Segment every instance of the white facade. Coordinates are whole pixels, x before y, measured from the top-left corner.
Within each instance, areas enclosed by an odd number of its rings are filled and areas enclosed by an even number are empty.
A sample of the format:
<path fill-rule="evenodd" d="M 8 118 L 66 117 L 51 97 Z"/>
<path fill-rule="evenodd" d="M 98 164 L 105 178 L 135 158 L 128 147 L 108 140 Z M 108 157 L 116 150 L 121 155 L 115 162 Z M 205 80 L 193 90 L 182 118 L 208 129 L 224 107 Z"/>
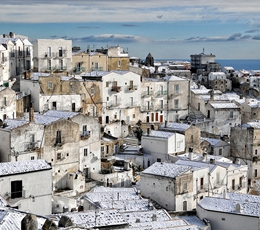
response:
<path fill-rule="evenodd" d="M 185 136 L 181 134 L 177 133 L 168 132 L 162 131 L 156 131 L 152 130 L 147 133 L 148 134 L 142 136 L 141 145 L 145 153 L 148 153 L 152 156 L 146 160 L 148 161 L 147 164 L 149 165 L 153 164 L 155 162 L 168 162 L 169 160 L 169 155 L 184 152 L 185 148 Z"/>
<path fill-rule="evenodd" d="M 66 71 L 70 71 L 72 68 L 72 41 L 70 40 L 58 39 L 37 39 L 34 43 L 34 70 L 37 72 L 41 72 L 62 71 L 60 72 Z"/>
<path fill-rule="evenodd" d="M 113 121 L 120 121 L 124 120 L 126 124 L 135 124 L 139 115 L 140 99 L 141 92 L 140 87 L 140 76 L 134 73 L 125 71 L 109 72 L 104 74 L 102 78 L 103 83 L 102 84 L 102 88 L 103 92 L 102 97 L 103 106 L 106 107 L 103 114 L 102 119 L 102 124 L 108 124 Z M 111 131 L 111 135 L 118 137 L 118 135 L 115 135 L 115 132 Z"/>
<path fill-rule="evenodd" d="M 226 74 L 223 72 L 210 72 L 208 76 L 208 79 L 209 81 L 214 80 L 226 79 Z"/>
<path fill-rule="evenodd" d="M 1 87 L 0 88 L 0 120 L 4 120 L 7 118 L 16 118 L 16 95 L 15 91 L 9 88 Z"/>
<path fill-rule="evenodd" d="M 0 164 L 0 194 L 14 207 L 18 207 L 19 210 L 28 211 L 40 215 L 51 215 L 51 207 L 52 183 L 51 168 L 48 163 L 43 160 L 37 160 L 35 161 L 31 161 L 3 163 Z"/>
<path fill-rule="evenodd" d="M 230 191 L 235 191 L 241 193 L 247 193 L 247 166 L 240 166 L 229 163 L 224 163 L 210 164 L 206 162 L 199 162 L 183 160 L 179 160 L 175 164 L 169 163 L 155 163 L 147 169 L 142 172 L 141 177 L 141 194 L 154 200 L 167 210 L 182 211 L 196 209 L 196 203 L 206 196 L 217 196 L 221 194 L 226 187 Z"/>
<path fill-rule="evenodd" d="M 8 81 L 9 79 L 9 54 L 7 49 L 1 44 L 0 45 L 0 85 L 3 85 L 3 83 Z"/>
<path fill-rule="evenodd" d="M 259 229 L 260 223 L 260 214 L 259 197 L 245 194 L 227 193 L 225 198 L 219 197 L 206 197 L 198 203 L 197 208 L 197 215 L 201 220 L 205 218 L 209 220 L 212 230 L 217 230 L 221 229 L 226 230 L 235 229 L 239 230 L 250 229 Z"/>

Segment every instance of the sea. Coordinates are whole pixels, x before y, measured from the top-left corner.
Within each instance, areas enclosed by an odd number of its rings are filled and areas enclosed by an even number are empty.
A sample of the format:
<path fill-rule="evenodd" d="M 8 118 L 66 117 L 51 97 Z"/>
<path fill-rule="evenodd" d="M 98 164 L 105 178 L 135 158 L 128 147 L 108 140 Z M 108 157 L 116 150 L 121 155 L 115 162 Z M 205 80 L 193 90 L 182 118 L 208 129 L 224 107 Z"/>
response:
<path fill-rule="evenodd" d="M 243 70 L 241 69 L 250 70 L 260 70 L 260 59 L 215 59 L 215 62 L 218 62 L 221 66 L 222 67 L 232 67 L 236 70 Z M 158 61 L 163 60 L 174 61 L 186 61 L 190 62 L 190 59 L 158 59 L 154 61 Z"/>

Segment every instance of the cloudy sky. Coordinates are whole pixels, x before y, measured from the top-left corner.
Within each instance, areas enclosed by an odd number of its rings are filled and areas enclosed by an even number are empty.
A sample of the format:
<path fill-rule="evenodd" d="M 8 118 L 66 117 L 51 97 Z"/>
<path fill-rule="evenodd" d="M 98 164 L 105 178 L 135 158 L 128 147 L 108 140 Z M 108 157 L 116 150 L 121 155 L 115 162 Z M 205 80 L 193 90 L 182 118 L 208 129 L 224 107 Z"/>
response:
<path fill-rule="evenodd" d="M 214 53 L 218 59 L 260 59 L 260 0 L 187 0 L 93 0 L 2 0 L 0 10 L 0 33 L 7 33 L 11 31 L 17 34 L 28 36 L 31 42 L 39 38 L 60 38 L 71 39 L 74 46 L 80 46 L 83 50 L 116 45 L 118 44 L 128 51 L 130 56 L 137 56 L 144 59 L 150 51 L 155 58 L 189 59 L 191 54 L 197 54 L 202 52 L 204 47 L 205 53 Z"/>

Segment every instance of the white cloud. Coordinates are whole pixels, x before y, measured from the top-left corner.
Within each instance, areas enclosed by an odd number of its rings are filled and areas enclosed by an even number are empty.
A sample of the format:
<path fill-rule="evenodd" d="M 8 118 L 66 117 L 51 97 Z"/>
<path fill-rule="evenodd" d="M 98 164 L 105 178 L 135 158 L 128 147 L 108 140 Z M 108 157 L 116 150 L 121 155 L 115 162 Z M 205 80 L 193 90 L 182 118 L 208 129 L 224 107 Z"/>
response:
<path fill-rule="evenodd" d="M 245 1 L 223 0 L 216 1 L 214 0 L 196 0 L 198 1 L 190 0 L 183 1 L 171 0 L 152 0 L 146 1 L 134 0 L 130 1 L 126 0 L 92 0 L 88 1 L 82 0 L 54 0 L 50 1 L 40 0 L 10 0 L 1 2 L 0 15 L 2 22 L 75 22 L 140 22 L 162 20 L 169 21 L 192 20 L 218 19 L 225 20 L 229 19 L 246 20 L 252 20 L 252 14 L 255 21 L 259 21 L 260 14 L 260 1 L 252 0 Z M 158 15 L 163 15 L 163 18 L 158 18 Z"/>

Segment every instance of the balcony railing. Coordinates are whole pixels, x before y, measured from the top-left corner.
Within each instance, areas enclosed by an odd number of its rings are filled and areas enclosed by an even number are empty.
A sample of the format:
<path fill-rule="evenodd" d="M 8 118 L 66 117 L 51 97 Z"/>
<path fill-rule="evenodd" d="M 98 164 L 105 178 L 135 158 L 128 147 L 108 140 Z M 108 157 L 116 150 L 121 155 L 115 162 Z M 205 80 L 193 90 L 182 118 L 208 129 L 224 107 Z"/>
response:
<path fill-rule="evenodd" d="M 138 90 L 137 89 L 137 85 L 129 85 L 128 87 L 127 85 L 127 90 L 130 91 Z"/>
<path fill-rule="evenodd" d="M 155 105 L 155 110 L 166 110 L 167 109 L 167 105 L 157 105 L 156 107 Z"/>
<path fill-rule="evenodd" d="M 164 91 L 157 91 L 156 93 L 156 97 L 162 97 L 166 95 L 167 95 L 168 91 L 166 90 Z"/>
<path fill-rule="evenodd" d="M 90 131 L 83 131 L 81 134 L 81 140 L 84 140 L 89 138 L 90 136 Z"/>
<path fill-rule="evenodd" d="M 67 50 L 62 50 L 62 52 L 45 52 L 42 58 L 44 59 L 59 58 L 63 58 L 67 57 Z"/>
<path fill-rule="evenodd" d="M 141 109 L 141 111 L 153 111 L 154 110 L 154 106 L 142 106 Z"/>
<path fill-rule="evenodd" d="M 152 91 L 147 92 L 149 91 L 147 91 L 142 93 L 142 97 L 149 97 L 154 95 L 154 92 Z"/>
<path fill-rule="evenodd" d="M 56 65 L 54 66 L 49 66 L 45 67 L 45 70 L 48 71 L 63 71 L 67 70 L 67 66 L 60 66 Z"/>
<path fill-rule="evenodd" d="M 107 103 L 107 108 L 109 109 L 117 107 L 120 105 L 121 105 L 121 101 L 119 100 L 115 101 L 111 101 Z"/>
<path fill-rule="evenodd" d="M 73 70 L 73 72 L 86 72 L 86 68 L 84 67 L 75 67 Z"/>
<path fill-rule="evenodd" d="M 177 91 L 170 92 L 169 96 L 172 97 L 174 97 L 182 94 L 183 92 L 179 90 L 175 90 Z"/>
<path fill-rule="evenodd" d="M 112 86 L 111 89 L 111 91 L 116 92 L 120 92 L 121 91 L 121 87 L 119 86 Z"/>
<path fill-rule="evenodd" d="M 134 103 L 127 103 L 124 105 L 128 108 L 135 107 L 139 106 L 137 102 L 132 102 Z"/>
<path fill-rule="evenodd" d="M 92 66 L 91 71 L 103 71 L 103 67 L 97 67 L 99 68 L 93 67 Z"/>

